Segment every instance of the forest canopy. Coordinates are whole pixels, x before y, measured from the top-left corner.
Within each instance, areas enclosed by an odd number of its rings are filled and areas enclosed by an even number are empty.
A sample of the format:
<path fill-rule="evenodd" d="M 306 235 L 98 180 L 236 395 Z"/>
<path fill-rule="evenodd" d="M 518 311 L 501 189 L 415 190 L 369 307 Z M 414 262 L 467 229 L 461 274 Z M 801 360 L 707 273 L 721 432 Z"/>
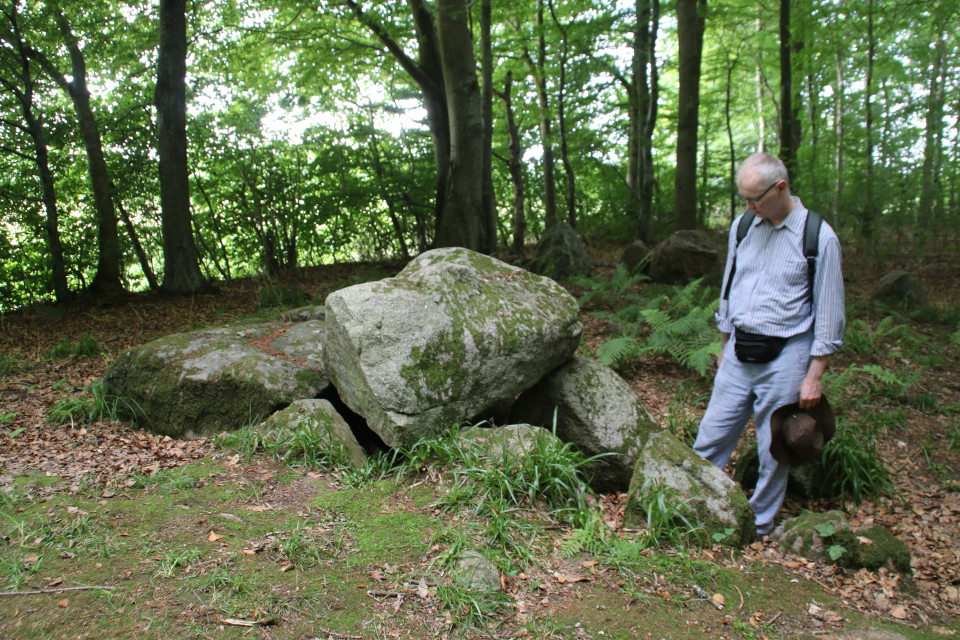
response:
<path fill-rule="evenodd" d="M 790 169 L 793 191 L 845 234 L 869 238 L 919 232 L 939 239 L 957 221 L 960 154 L 957 28 L 960 1 L 800 0 L 762 3 L 739 0 L 637 0 L 632 3 L 589 0 L 526 0 L 509 3 L 455 0 L 343 0 L 310 4 L 279 1 L 1 0 L 0 5 L 0 310 L 92 292 L 159 289 L 178 294 L 210 290 L 213 282 L 337 261 L 406 258 L 433 246 L 465 246 L 489 253 L 504 247 L 516 253 L 554 224 L 568 220 L 585 238 L 653 242 L 678 228 L 724 227 L 737 214 L 735 164 L 759 149 L 782 157 Z"/>

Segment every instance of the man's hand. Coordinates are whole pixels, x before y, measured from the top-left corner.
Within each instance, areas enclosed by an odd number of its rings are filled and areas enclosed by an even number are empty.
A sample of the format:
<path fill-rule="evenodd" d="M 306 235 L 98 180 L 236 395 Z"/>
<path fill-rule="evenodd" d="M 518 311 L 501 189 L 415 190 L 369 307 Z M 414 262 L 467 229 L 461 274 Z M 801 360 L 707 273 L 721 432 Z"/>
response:
<path fill-rule="evenodd" d="M 721 352 L 718 359 L 718 368 L 722 363 L 723 359 L 723 355 L 725 351 L 726 346 L 730 338 L 730 333 L 721 332 Z"/>
<path fill-rule="evenodd" d="M 818 404 L 822 395 L 822 387 L 821 382 L 822 376 L 826 369 L 829 357 L 827 356 L 813 356 L 808 372 L 800 387 L 800 394 L 799 409 L 806 409 L 812 408 Z"/>

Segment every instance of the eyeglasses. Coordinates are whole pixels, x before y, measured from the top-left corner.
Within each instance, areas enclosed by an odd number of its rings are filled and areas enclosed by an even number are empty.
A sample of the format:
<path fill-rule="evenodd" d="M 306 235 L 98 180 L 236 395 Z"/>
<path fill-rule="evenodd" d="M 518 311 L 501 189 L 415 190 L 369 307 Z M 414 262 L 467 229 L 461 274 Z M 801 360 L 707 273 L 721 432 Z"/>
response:
<path fill-rule="evenodd" d="M 736 194 L 742 201 L 748 204 L 752 204 L 756 205 L 764 198 L 766 194 L 770 192 L 774 187 L 780 183 L 780 179 L 765 190 L 760 196 L 756 197 L 746 197 L 739 193 Z"/>

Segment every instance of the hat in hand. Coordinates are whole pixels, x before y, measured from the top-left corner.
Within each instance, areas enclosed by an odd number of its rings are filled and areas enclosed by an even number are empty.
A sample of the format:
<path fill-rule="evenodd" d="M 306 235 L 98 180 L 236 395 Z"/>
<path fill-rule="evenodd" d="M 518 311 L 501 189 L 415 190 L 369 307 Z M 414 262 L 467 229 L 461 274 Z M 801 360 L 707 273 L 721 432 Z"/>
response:
<path fill-rule="evenodd" d="M 775 410 L 770 419 L 771 439 L 770 452 L 778 462 L 795 466 L 810 462 L 819 456 L 825 443 L 834 436 L 836 429 L 836 420 L 826 396 L 821 396 L 819 403 L 810 409 L 800 409 L 798 402 L 785 405 Z"/>

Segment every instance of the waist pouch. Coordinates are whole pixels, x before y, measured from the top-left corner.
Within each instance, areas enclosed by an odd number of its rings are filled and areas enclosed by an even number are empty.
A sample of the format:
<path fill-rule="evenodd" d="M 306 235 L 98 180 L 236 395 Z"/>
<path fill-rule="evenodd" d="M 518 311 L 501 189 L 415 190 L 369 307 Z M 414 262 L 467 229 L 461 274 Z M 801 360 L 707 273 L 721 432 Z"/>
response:
<path fill-rule="evenodd" d="M 789 338 L 785 338 L 749 333 L 735 328 L 735 353 L 739 361 L 746 363 L 768 363 L 778 358 Z"/>

